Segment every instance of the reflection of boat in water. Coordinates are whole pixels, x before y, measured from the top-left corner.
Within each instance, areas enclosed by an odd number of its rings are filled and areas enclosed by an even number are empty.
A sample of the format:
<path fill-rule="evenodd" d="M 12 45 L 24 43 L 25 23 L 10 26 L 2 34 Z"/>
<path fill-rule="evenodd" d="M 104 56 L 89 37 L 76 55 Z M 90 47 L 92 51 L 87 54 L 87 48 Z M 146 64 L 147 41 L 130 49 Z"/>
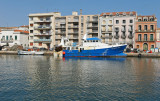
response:
<path fill-rule="evenodd" d="M 123 57 L 114 58 L 114 57 L 109 58 L 105 57 L 63 57 L 63 60 L 101 60 L 114 61 L 123 61 L 127 59 Z"/>
<path fill-rule="evenodd" d="M 97 38 L 84 38 L 83 43 L 81 46 L 75 46 L 77 45 L 71 46 L 64 45 L 66 44 L 63 42 L 63 38 L 62 37 L 61 44 L 63 47 L 63 57 L 112 57 L 117 56 L 115 57 L 127 56 L 127 55 L 123 53 L 123 52 L 127 45 L 125 44 L 118 44 L 112 45 L 106 44 L 101 42 L 101 39 Z"/>
<path fill-rule="evenodd" d="M 23 51 L 19 50 L 18 53 L 18 55 L 43 55 L 45 53 L 43 52 L 30 51 Z"/>

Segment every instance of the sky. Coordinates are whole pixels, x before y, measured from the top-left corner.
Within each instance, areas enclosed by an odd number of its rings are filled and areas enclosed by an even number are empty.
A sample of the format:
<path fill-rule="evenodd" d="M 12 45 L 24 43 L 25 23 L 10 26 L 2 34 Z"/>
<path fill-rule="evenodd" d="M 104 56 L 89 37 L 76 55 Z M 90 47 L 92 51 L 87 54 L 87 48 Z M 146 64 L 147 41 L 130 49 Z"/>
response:
<path fill-rule="evenodd" d="M 104 12 L 115 12 L 132 11 L 136 11 L 138 15 L 155 15 L 157 18 L 158 23 L 158 27 L 160 27 L 160 0 L 0 0 L 0 27 L 11 27 L 24 25 L 28 25 L 29 21 L 28 19 L 28 15 L 34 13 L 40 13 L 57 12 L 61 12 L 62 17 L 63 16 L 72 14 L 72 11 L 76 11 L 80 12 L 80 9 L 82 9 L 82 14 L 86 15 L 89 14 L 100 14 Z"/>

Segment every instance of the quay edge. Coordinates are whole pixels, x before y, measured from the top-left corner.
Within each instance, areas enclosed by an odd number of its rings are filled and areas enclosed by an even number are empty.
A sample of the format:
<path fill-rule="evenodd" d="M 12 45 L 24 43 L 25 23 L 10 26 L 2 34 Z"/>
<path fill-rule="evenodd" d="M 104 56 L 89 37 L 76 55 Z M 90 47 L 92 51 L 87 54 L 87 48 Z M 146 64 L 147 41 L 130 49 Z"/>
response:
<path fill-rule="evenodd" d="M 143 57 L 156 58 L 160 58 L 160 53 L 124 53 L 127 54 L 127 57 Z"/>
<path fill-rule="evenodd" d="M 0 51 L 0 55 L 18 55 L 18 51 Z M 44 52 L 44 56 L 45 55 L 53 56 L 54 54 L 54 52 L 52 51 L 47 51 L 49 52 Z"/>

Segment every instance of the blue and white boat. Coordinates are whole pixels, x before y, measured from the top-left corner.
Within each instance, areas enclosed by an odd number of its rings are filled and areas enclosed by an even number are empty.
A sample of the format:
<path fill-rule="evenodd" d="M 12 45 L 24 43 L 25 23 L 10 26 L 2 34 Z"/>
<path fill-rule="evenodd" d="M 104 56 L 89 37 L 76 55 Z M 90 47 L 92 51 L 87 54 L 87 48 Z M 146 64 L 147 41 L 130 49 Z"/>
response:
<path fill-rule="evenodd" d="M 83 38 L 84 40 L 83 39 L 83 44 L 81 46 L 77 46 L 65 45 L 64 44 L 62 41 L 64 40 L 62 38 L 61 43 L 61 44 L 63 48 L 63 57 L 115 57 L 113 56 L 119 57 L 123 57 L 127 55 L 123 53 L 124 49 L 126 48 L 127 44 L 120 44 L 112 45 L 106 44 L 101 42 L 101 39 L 95 37 L 93 38 Z"/>

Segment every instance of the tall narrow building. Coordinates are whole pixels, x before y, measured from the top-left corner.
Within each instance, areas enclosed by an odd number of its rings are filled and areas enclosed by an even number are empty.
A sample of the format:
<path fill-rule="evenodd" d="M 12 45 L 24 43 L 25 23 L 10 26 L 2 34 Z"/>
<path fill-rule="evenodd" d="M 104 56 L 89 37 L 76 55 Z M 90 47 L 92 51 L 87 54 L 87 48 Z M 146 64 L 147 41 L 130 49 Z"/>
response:
<path fill-rule="evenodd" d="M 71 43 L 75 43 L 80 45 L 82 42 L 83 37 L 87 32 L 89 38 L 90 37 L 99 37 L 98 35 L 99 15 L 78 15 L 78 12 L 72 12 L 72 15 L 65 16 L 55 17 L 55 44 L 59 44 L 62 36 L 68 38 Z"/>
<path fill-rule="evenodd" d="M 136 44 L 135 42 L 135 47 L 140 49 L 141 50 L 150 50 L 151 48 L 155 48 L 156 46 L 156 36 L 157 22 L 157 18 L 153 15 L 149 16 L 137 16 L 136 23 L 136 27 L 135 40 Z"/>
<path fill-rule="evenodd" d="M 112 44 L 117 43 L 124 43 L 128 44 L 128 47 L 134 47 L 134 42 L 135 26 L 135 21 L 137 14 L 137 13 L 133 11 L 134 12 L 118 12 L 102 13 L 100 16 L 100 28 L 99 33 L 101 36 L 103 42 L 106 43 Z"/>
<path fill-rule="evenodd" d="M 35 47 L 40 48 L 44 48 L 48 49 L 53 48 L 54 44 L 53 42 L 54 38 L 53 40 L 54 36 L 53 38 L 54 34 L 54 24 L 55 16 L 60 16 L 62 15 L 58 12 L 54 12 L 52 13 L 46 13 L 30 14 L 29 17 L 29 47 L 31 48 Z"/>

